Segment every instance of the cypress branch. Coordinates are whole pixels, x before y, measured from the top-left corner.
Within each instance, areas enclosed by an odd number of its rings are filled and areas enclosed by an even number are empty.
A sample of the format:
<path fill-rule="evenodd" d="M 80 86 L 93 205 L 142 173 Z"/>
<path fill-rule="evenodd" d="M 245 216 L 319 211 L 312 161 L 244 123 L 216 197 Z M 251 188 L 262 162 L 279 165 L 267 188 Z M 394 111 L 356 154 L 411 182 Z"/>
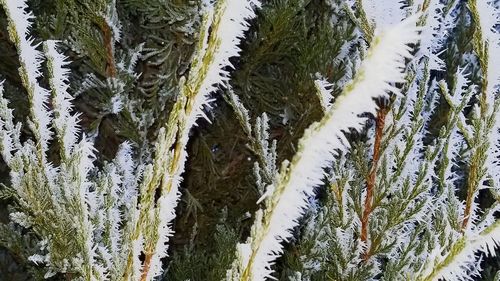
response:
<path fill-rule="evenodd" d="M 413 43 L 417 40 L 416 16 L 387 30 L 374 40 L 372 49 L 357 75 L 345 89 L 342 95 L 337 98 L 336 102 L 321 121 L 310 126 L 303 137 L 299 142 L 298 152 L 289 163 L 285 161 L 281 167 L 279 177 L 276 185 L 268 188 L 272 188 L 272 194 L 266 201 L 266 211 L 259 211 L 252 230 L 252 235 L 246 243 L 238 246 L 238 259 L 233 263 L 233 267 L 228 273 L 228 280 L 262 280 L 270 277 L 272 263 L 283 251 L 281 243 L 291 238 L 291 229 L 295 226 L 307 203 L 307 198 L 313 194 L 315 186 L 320 185 L 323 175 L 322 169 L 331 162 L 336 149 L 345 149 L 346 139 L 342 132 L 353 128 L 360 131 L 364 119 L 357 116 L 364 112 L 374 113 L 376 107 L 372 98 L 386 96 L 388 90 L 398 91 L 387 82 L 398 82 L 401 78 L 402 59 L 410 56 L 408 44 Z M 371 88 L 368 94 L 364 91 Z"/>

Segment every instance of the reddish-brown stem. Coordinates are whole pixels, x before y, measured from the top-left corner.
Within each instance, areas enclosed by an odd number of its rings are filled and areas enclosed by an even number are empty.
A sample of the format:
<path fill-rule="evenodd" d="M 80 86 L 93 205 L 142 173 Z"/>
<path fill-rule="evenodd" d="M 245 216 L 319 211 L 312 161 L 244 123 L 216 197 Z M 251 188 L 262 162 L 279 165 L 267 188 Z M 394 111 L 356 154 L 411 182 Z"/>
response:
<path fill-rule="evenodd" d="M 149 253 L 145 255 L 145 259 L 144 261 L 143 268 L 141 276 L 140 281 L 146 281 L 148 276 L 151 264 L 151 262 L 153 255 L 152 253 Z"/>
<path fill-rule="evenodd" d="M 468 223 L 471 209 L 472 203 L 472 195 L 471 197 L 469 193 L 466 200 L 466 205 L 464 213 L 461 227 L 461 231 L 463 232 L 466 230 Z"/>
<path fill-rule="evenodd" d="M 111 29 L 109 25 L 103 20 L 99 25 L 103 34 L 104 46 L 106 50 L 106 76 L 109 77 L 115 77 L 117 72 L 115 62 L 113 48 L 113 34 Z"/>
<path fill-rule="evenodd" d="M 463 233 L 467 228 L 471 213 L 473 200 L 474 200 L 475 191 L 478 184 L 478 170 L 479 168 L 477 164 L 480 152 L 476 152 L 473 156 L 471 160 L 471 165 L 467 181 L 467 195 L 466 202 L 461 228 Z"/>
<path fill-rule="evenodd" d="M 366 182 L 366 189 L 367 189 L 363 212 L 361 220 L 361 241 L 366 243 L 368 240 L 368 235 L 369 217 L 373 209 L 373 202 L 374 192 L 376 181 L 376 175 L 378 164 L 380 157 L 380 151 L 382 139 L 386 116 L 388 111 L 386 107 L 381 107 L 377 113 L 375 133 L 374 149 L 372 161 L 372 165 L 368 176 Z M 367 250 L 363 258 L 368 259 L 370 251 Z"/>

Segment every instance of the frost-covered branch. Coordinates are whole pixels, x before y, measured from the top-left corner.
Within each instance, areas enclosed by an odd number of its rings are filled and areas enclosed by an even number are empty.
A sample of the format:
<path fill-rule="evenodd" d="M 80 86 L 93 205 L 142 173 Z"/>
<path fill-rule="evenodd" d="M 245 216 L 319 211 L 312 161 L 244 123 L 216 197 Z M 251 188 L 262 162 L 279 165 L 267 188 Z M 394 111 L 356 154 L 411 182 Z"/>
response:
<path fill-rule="evenodd" d="M 426 272 L 415 280 L 421 281 L 432 281 L 444 279 L 447 280 L 468 280 L 471 274 L 470 263 L 471 260 L 475 260 L 475 254 L 478 252 L 487 253 L 493 256 L 496 256 L 496 249 L 500 243 L 500 221 L 497 221 L 478 234 L 464 236 L 455 242 L 445 258 L 441 258 L 439 262 L 433 257 L 429 257 L 427 262 L 430 270 Z"/>
<path fill-rule="evenodd" d="M 464 231 L 470 230 L 471 225 L 469 223 L 473 218 L 475 202 L 478 195 L 478 191 L 482 188 L 483 183 L 487 176 L 486 167 L 488 156 L 487 152 L 490 146 L 495 146 L 495 140 L 498 140 L 498 132 L 495 125 L 500 104 L 497 97 L 500 74 L 500 68 L 497 63 L 492 61 L 499 58 L 500 45 L 500 35 L 494 29 L 499 18 L 499 11 L 485 1 L 478 1 L 472 0 L 468 5 L 474 20 L 479 23 L 475 27 L 473 42 L 475 52 L 479 61 L 479 66 L 483 74 L 481 86 L 479 90 L 479 103 L 474 109 L 474 113 L 472 119 L 472 127 L 473 131 L 476 136 L 483 136 L 480 138 L 474 138 L 472 143 L 469 144 L 472 153 L 470 165 L 470 169 L 467 181 L 467 195 L 465 208 L 463 216 L 462 229 Z M 489 171 L 488 174 L 496 174 L 496 172 Z"/>
<path fill-rule="evenodd" d="M 29 31 L 33 19 L 33 15 L 26 11 L 27 5 L 25 1 L 2 0 L 0 3 L 3 5 L 9 24 L 9 36 L 11 40 L 15 44 L 18 51 L 21 66 L 19 70 L 22 82 L 28 94 L 30 105 L 30 112 L 31 118 L 30 123 L 30 127 L 37 141 L 38 152 L 38 156 L 42 162 L 46 162 L 46 155 L 45 153 L 48 149 L 48 143 L 52 137 L 52 133 L 50 129 L 51 116 L 48 108 L 48 101 L 50 96 L 50 92 L 40 86 L 37 80 L 41 75 L 40 69 L 43 59 L 41 52 L 37 50 L 33 39 L 29 37 Z"/>
<path fill-rule="evenodd" d="M 373 97 L 386 97 L 389 91 L 397 93 L 400 91 L 388 83 L 401 81 L 403 77 L 401 70 L 404 66 L 403 59 L 411 56 L 410 49 L 407 45 L 416 42 L 418 38 L 416 24 L 417 17 L 415 16 L 389 29 L 385 30 L 375 38 L 369 54 L 351 84 L 347 85 L 344 91 L 320 122 L 315 123 L 308 128 L 299 142 L 297 153 L 289 163 L 285 161 L 281 167 L 276 186 L 268 187 L 273 189 L 272 195 L 266 200 L 266 210 L 257 213 L 251 236 L 246 243 L 238 246 L 238 259 L 234 262 L 233 267 L 228 273 L 228 280 L 264 280 L 271 277 L 273 261 L 283 252 L 282 243 L 292 236 L 291 229 L 295 226 L 307 204 L 307 200 L 314 192 L 314 188 L 322 183 L 323 175 L 323 169 L 332 162 L 336 149 L 345 150 L 347 143 L 343 132 L 352 129 L 358 130 L 362 129 L 365 119 L 358 116 L 364 112 L 375 113 L 376 107 Z"/>
<path fill-rule="evenodd" d="M 40 238 L 36 253 L 27 259 L 35 264 L 42 264 L 46 266 L 45 278 L 62 273 L 68 278 L 87 280 L 116 280 L 121 275 L 124 260 L 122 248 L 128 220 L 136 206 L 137 170 L 131 158 L 131 149 L 129 145 L 124 144 L 113 164 L 106 164 L 107 173 L 97 180 L 93 177 L 95 150 L 92 143 L 79 132 L 79 115 L 73 113 L 73 99 L 68 92 L 69 84 L 66 58 L 57 51 L 56 41 L 48 41 L 44 43 L 44 54 L 47 59 L 48 79 L 51 91 L 42 88 L 38 82 L 41 72 L 42 54 L 28 37 L 32 19 L 28 12 L 26 1 L 0 1 L 8 16 L 10 38 L 15 44 L 20 55 L 21 66 L 19 72 L 28 95 L 30 110 L 30 126 L 36 142 L 29 140 L 22 142 L 20 136 L 21 124 L 14 123 L 11 109 L 7 107 L 8 101 L 1 97 L 1 117 L 2 155 L 10 168 L 11 188 L 15 191 L 16 211 L 11 213 L 11 221 Z M 53 138 L 58 143 L 59 157 L 57 167 L 49 161 L 47 155 Z"/>
<path fill-rule="evenodd" d="M 78 124 L 79 114 L 70 114 L 73 110 L 73 97 L 68 93 L 69 83 L 68 78 L 69 70 L 65 67 L 67 64 L 65 57 L 56 50 L 56 41 L 48 41 L 44 43 L 44 47 L 47 58 L 50 77 L 49 81 L 52 92 L 54 118 L 54 126 L 61 149 L 61 159 L 67 159 L 71 154 L 77 139 L 79 130 L 78 131 L 79 125 Z"/>
<path fill-rule="evenodd" d="M 21 66 L 19 70 L 30 104 L 30 126 L 37 142 L 35 146 L 30 140 L 22 144 L 16 131 L 5 133 L 16 138 L 10 139 L 11 147 L 4 147 L 11 173 L 12 188 L 16 191 L 22 209 L 11 218 L 20 225 L 33 228 L 42 238 L 48 252 L 47 256 L 35 255 L 29 258 L 36 263 L 47 263 L 49 270 L 45 276 L 49 276 L 58 272 L 79 272 L 86 280 L 91 280 L 104 278 L 104 268 L 95 260 L 97 255 L 94 246 L 93 228 L 90 223 L 87 202 L 90 184 L 87 178 L 92 167 L 93 147 L 85 138 L 78 142 L 74 136 L 77 127 L 64 128 L 61 122 L 75 121 L 69 113 L 70 108 L 64 95 L 67 88 L 65 74 L 61 67 L 64 63 L 62 57 L 56 53 L 52 42 L 47 43 L 49 61 L 48 65 L 52 75 L 50 79 L 54 94 L 53 104 L 58 114 L 54 119 L 53 114 L 48 108 L 50 92 L 40 86 L 37 80 L 40 76 L 41 70 L 42 55 L 33 44 L 32 39 L 28 39 L 28 31 L 31 25 L 32 17 L 26 10 L 27 6 L 25 1 L 1 1 L 8 15 L 10 39 L 15 43 L 20 55 Z M 62 148 L 65 158 L 61 159 L 61 166 L 57 168 L 47 161 L 46 156 L 52 136 L 51 126 L 55 127 L 64 144 Z M 12 116 L 4 116 L 8 118 L 5 129 L 12 130 Z M 16 148 L 16 153 L 10 157 L 12 146 Z M 66 233 L 74 233 L 73 237 L 68 237 Z M 53 225 L 57 221 L 59 225 Z"/>
<path fill-rule="evenodd" d="M 242 128 L 246 135 L 249 142 L 247 146 L 254 154 L 258 159 L 254 166 L 254 174 L 256 177 L 256 184 L 261 196 L 266 186 L 275 180 L 275 175 L 278 173 L 276 165 L 276 149 L 277 143 L 275 139 L 269 144 L 269 122 L 267 114 L 263 113 L 261 116 L 256 118 L 255 124 L 252 128 L 248 111 L 241 102 L 238 96 L 234 92 L 230 85 L 228 85 L 227 93 L 225 96 L 226 100 L 232 107 Z"/>
<path fill-rule="evenodd" d="M 189 137 L 189 133 L 199 117 L 207 118 L 204 112 L 204 107 L 210 107 L 210 94 L 230 79 L 227 67 L 233 67 L 229 59 L 238 55 L 240 50 L 238 44 L 248 26 L 247 20 L 255 16 L 254 9 L 259 6 L 259 1 L 242 0 L 240 1 L 219 1 L 214 5 L 207 3 L 204 9 L 204 17 L 200 32 L 200 38 L 193 56 L 189 77 L 181 79 L 180 94 L 177 101 L 174 105 L 165 129 L 162 129 L 157 140 L 154 163 L 146 168 L 143 182 L 140 189 L 141 195 L 140 204 L 141 208 L 133 236 L 133 244 L 144 244 L 145 259 L 143 263 L 139 260 L 139 253 L 131 251 L 125 278 L 136 277 L 140 274 L 140 280 L 150 280 L 161 272 L 161 263 L 160 259 L 166 255 L 168 237 L 172 235 L 171 223 L 175 216 L 175 208 L 180 197 L 179 187 L 187 156 L 186 147 Z M 155 193 L 159 188 L 161 196 L 155 200 Z"/>

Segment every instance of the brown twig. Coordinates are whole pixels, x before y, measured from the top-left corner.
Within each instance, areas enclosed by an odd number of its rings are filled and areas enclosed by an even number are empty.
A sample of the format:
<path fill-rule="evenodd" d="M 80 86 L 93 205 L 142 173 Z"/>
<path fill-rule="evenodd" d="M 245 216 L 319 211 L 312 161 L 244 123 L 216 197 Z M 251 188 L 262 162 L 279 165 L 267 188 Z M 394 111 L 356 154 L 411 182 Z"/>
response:
<path fill-rule="evenodd" d="M 151 262 L 153 255 L 152 253 L 149 253 L 145 255 L 145 259 L 143 264 L 143 268 L 141 276 L 140 281 L 146 281 L 148 276 L 149 271 L 151 264 Z"/>
<path fill-rule="evenodd" d="M 478 173 L 480 168 L 479 159 L 483 156 L 480 148 L 474 153 L 471 159 L 471 164 L 468 176 L 467 183 L 467 195 L 465 208 L 461 228 L 462 233 L 467 229 L 468 223 L 470 219 L 472 209 L 472 205 L 479 183 L 480 178 Z"/>
<path fill-rule="evenodd" d="M 374 192 L 376 181 L 376 175 L 378 164 L 380 157 L 380 151 L 385 121 L 388 110 L 386 107 L 381 107 L 377 113 L 375 135 L 374 149 L 372 161 L 372 165 L 367 179 L 367 190 L 361 222 L 361 241 L 366 243 L 368 240 L 368 235 L 369 217 L 373 209 L 373 200 Z M 363 258 L 364 260 L 368 259 L 371 251 L 367 250 Z"/>
<path fill-rule="evenodd" d="M 467 196 L 465 210 L 463 216 L 463 218 L 461 228 L 462 233 L 466 230 L 468 223 L 469 220 L 472 203 L 472 198 L 474 197 L 470 194 L 472 194 L 469 189 Z"/>
<path fill-rule="evenodd" d="M 99 21 L 99 26 L 103 34 L 104 46 L 106 50 L 106 76 L 109 77 L 115 77 L 117 73 L 115 62 L 113 47 L 113 33 L 110 27 L 106 22 L 105 20 L 101 20 L 103 21 Z"/>

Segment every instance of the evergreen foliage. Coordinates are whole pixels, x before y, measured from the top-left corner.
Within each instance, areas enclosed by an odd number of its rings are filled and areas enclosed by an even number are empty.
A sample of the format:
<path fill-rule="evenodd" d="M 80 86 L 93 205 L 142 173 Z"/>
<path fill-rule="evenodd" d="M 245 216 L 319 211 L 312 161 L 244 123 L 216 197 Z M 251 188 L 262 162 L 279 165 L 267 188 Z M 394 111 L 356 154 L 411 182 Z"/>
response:
<path fill-rule="evenodd" d="M 55 0 L 0 0 L 0 267 L 0 280 L 256 280 L 500 280 L 500 267 L 496 255 L 500 241 L 500 40 L 500 2 L 491 0 L 264 0 Z"/>

